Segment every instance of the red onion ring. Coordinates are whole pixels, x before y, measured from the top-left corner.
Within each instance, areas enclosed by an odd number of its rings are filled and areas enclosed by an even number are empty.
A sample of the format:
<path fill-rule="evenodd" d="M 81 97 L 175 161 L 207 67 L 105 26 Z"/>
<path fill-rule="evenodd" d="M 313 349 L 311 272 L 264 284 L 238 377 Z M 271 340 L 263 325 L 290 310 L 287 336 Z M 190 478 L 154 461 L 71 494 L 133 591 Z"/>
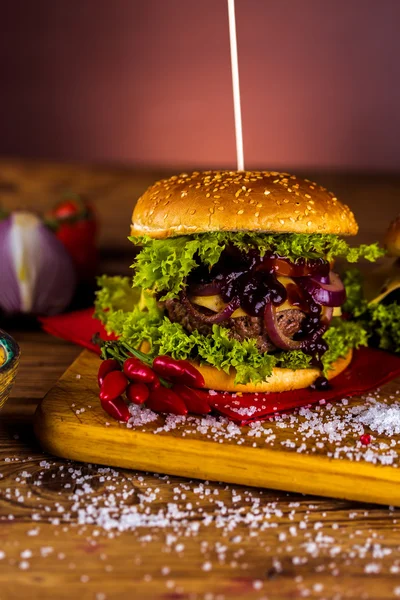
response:
<path fill-rule="evenodd" d="M 222 311 L 213 315 L 207 315 L 197 309 L 192 303 L 184 290 L 181 294 L 181 298 L 182 302 L 191 314 L 203 322 L 209 324 L 214 324 L 219 323 L 230 318 L 233 313 L 240 305 L 240 301 L 238 297 L 234 297 Z"/>
<path fill-rule="evenodd" d="M 344 286 L 339 277 L 336 273 L 330 272 L 329 281 L 326 283 L 314 277 L 301 278 L 299 282 L 312 297 L 315 302 L 324 306 L 335 307 L 340 306 L 346 301 L 346 292 Z"/>
<path fill-rule="evenodd" d="M 220 285 L 214 281 L 207 284 L 190 284 L 190 291 L 193 295 L 200 296 L 209 296 L 218 295 L 220 292 Z"/>
<path fill-rule="evenodd" d="M 277 321 L 276 312 L 276 308 L 271 302 L 267 302 L 264 311 L 264 322 L 270 339 L 275 346 L 284 350 L 297 350 L 302 349 L 303 341 L 296 341 L 285 335 L 280 328 Z"/>
<path fill-rule="evenodd" d="M 311 343 L 323 335 L 328 326 L 333 314 L 333 308 L 329 307 L 325 309 L 324 314 L 321 320 L 321 324 L 319 328 L 307 338 L 302 340 L 294 340 L 285 335 L 280 328 L 277 319 L 275 306 L 269 301 L 264 308 L 264 322 L 270 339 L 275 346 L 284 350 L 297 350 L 305 348 Z"/>

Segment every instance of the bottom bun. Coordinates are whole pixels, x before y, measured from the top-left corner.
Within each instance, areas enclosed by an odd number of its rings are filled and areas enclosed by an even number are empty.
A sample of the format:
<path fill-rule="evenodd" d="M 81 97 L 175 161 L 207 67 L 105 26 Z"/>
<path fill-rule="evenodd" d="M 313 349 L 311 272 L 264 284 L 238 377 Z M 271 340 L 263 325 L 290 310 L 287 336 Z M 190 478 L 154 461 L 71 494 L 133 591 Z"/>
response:
<path fill-rule="evenodd" d="M 253 393 L 254 392 L 281 392 L 299 389 L 309 387 L 322 374 L 320 370 L 316 368 L 303 369 L 293 370 L 285 368 L 274 368 L 272 373 L 268 380 L 258 383 L 234 384 L 235 374 L 233 369 L 229 374 L 212 366 L 202 365 L 193 362 L 192 364 L 201 372 L 205 380 L 205 388 L 220 391 Z M 352 350 L 349 351 L 346 357 L 337 359 L 332 365 L 332 369 L 328 371 L 327 378 L 331 380 L 345 370 L 350 363 L 352 358 Z"/>
<path fill-rule="evenodd" d="M 218 391 L 255 393 L 256 392 L 282 392 L 300 389 L 308 387 L 314 383 L 316 379 L 322 375 L 321 371 L 316 368 L 291 370 L 286 368 L 274 368 L 272 373 L 268 380 L 258 383 L 234 384 L 235 370 L 232 368 L 229 374 L 212 366 L 197 363 L 193 361 L 188 361 L 202 373 L 205 381 L 205 388 Z M 331 380 L 345 370 L 352 360 L 353 351 L 350 349 L 347 355 L 336 360 L 333 364 L 327 375 L 327 379 Z M 145 353 L 149 352 L 150 346 L 147 341 L 142 343 L 140 350 Z"/>

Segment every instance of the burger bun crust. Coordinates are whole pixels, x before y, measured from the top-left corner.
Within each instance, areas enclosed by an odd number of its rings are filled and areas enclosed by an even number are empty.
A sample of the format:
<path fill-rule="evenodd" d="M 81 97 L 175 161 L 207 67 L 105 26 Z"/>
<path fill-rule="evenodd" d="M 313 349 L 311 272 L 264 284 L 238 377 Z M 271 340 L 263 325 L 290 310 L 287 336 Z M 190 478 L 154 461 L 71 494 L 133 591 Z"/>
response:
<path fill-rule="evenodd" d="M 355 235 L 359 228 L 351 210 L 331 193 L 317 183 L 288 174 L 274 171 L 208 171 L 183 174 L 159 181 L 152 185 L 139 199 L 133 211 L 131 231 L 132 236 L 147 236 L 158 239 L 217 231 L 249 231 L 261 233 L 286 233 Z"/>

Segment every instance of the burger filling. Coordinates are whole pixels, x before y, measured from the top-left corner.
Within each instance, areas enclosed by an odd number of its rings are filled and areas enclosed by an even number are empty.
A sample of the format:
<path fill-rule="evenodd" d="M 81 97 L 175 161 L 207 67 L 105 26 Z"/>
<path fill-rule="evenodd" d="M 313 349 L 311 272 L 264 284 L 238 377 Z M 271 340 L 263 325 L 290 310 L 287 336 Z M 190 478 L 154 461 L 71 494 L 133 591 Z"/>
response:
<path fill-rule="evenodd" d="M 363 325 L 335 317 L 346 299 L 345 288 L 340 278 L 331 268 L 335 258 L 340 257 L 354 263 L 362 256 L 372 261 L 383 253 L 376 245 L 350 248 L 345 241 L 334 235 L 304 234 L 257 234 L 250 232 L 212 232 L 165 239 L 136 238 L 131 240 L 141 248 L 134 262 L 133 288 L 129 278 L 101 278 L 96 304 L 96 316 L 104 323 L 107 330 L 117 335 L 127 350 L 147 341 L 152 355 L 167 354 L 179 359 L 191 359 L 228 371 L 235 369 L 237 383 L 264 381 L 276 366 L 293 369 L 308 368 L 314 364 L 326 373 L 338 357 L 347 355 L 349 349 L 367 343 L 367 333 Z"/>
<path fill-rule="evenodd" d="M 295 263 L 271 252 L 260 255 L 257 251 L 243 252 L 229 245 L 222 253 L 218 262 L 210 269 L 200 266 L 192 271 L 188 277 L 184 288 L 177 297 L 166 301 L 165 306 L 169 319 L 180 324 L 190 333 L 196 330 L 203 335 L 210 335 L 214 324 L 218 323 L 229 331 L 229 336 L 239 341 L 252 338 L 260 352 L 272 352 L 276 350 L 301 350 L 311 355 L 314 363 L 319 363 L 319 358 L 327 349 L 326 343 L 321 339 L 329 324 L 333 314 L 333 307 L 339 307 L 344 303 L 346 296 L 344 287 L 338 276 L 331 272 L 329 261 L 322 259 L 299 260 Z"/>
<path fill-rule="evenodd" d="M 265 328 L 264 320 L 260 317 L 247 315 L 241 316 L 233 316 L 221 322 L 221 326 L 225 327 L 229 332 L 230 337 L 239 341 L 244 341 L 245 339 L 252 338 L 256 340 L 256 346 L 260 352 L 270 352 L 277 349 L 271 341 Z M 206 308 L 201 309 L 199 305 L 199 315 L 188 312 L 186 306 L 178 299 L 171 299 L 166 301 L 166 309 L 169 319 L 173 322 L 180 323 L 186 331 L 190 332 L 197 331 L 204 335 L 212 335 L 212 325 L 204 320 L 204 318 L 212 317 L 215 313 Z M 288 309 L 278 313 L 277 317 L 278 325 L 282 332 L 289 337 L 293 337 L 300 329 L 305 316 L 302 311 L 293 309 Z"/>

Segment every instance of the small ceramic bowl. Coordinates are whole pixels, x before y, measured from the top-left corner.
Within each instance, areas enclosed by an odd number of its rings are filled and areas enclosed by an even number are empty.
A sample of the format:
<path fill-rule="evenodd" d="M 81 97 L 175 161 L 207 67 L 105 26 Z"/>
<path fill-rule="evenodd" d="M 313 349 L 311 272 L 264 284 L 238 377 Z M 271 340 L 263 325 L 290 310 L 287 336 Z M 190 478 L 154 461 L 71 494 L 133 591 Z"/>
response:
<path fill-rule="evenodd" d="M 0 328 L 0 409 L 4 405 L 8 398 L 15 378 L 18 367 L 20 355 L 20 349 L 18 345 L 12 337 L 2 330 Z"/>

